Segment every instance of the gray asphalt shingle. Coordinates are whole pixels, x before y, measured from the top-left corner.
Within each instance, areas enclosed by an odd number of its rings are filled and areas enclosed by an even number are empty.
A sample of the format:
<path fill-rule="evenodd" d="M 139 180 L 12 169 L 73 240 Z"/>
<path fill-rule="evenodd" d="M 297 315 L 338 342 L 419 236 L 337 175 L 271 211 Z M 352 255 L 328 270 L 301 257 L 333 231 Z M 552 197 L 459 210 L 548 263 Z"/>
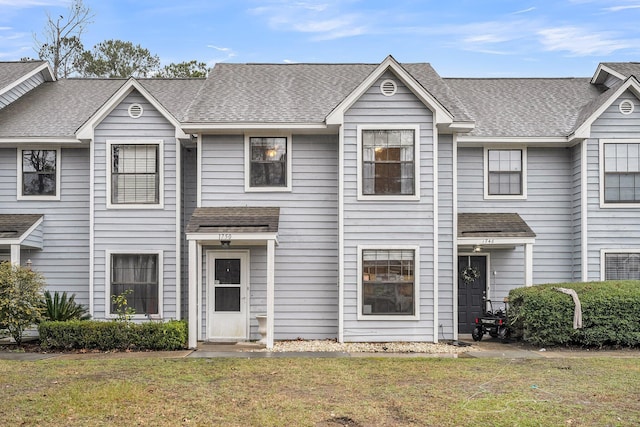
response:
<path fill-rule="evenodd" d="M 42 65 L 45 61 L 27 61 L 25 62 L 0 62 L 0 90 L 1 90 L 10 85 Z"/>
<path fill-rule="evenodd" d="M 202 208 L 196 208 L 189 221 L 186 231 L 188 233 L 245 233 L 268 232 L 278 232 L 280 208 L 276 207 L 206 207 Z"/>
<path fill-rule="evenodd" d="M 444 80 L 458 97 L 476 123 L 476 128 L 468 135 L 487 137 L 506 137 L 510 136 L 529 137 L 563 137 L 569 135 L 574 128 L 576 121 L 584 107 L 601 94 L 600 88 L 590 84 L 590 78 L 445 78 Z"/>

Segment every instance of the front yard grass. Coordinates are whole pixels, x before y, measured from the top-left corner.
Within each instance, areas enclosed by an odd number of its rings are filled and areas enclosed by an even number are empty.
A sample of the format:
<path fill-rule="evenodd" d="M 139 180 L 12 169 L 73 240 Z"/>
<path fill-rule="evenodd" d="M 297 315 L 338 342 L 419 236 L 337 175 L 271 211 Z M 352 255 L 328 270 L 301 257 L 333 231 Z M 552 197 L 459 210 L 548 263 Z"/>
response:
<path fill-rule="evenodd" d="M 141 358 L 102 360 L 47 360 L 36 362 L 0 361 L 0 425 L 49 425 L 250 426 L 394 426 L 402 425 L 432 426 L 615 426 L 640 425 L 640 358 L 535 359 L 531 360 L 414 358 L 290 359 L 179 359 Z"/>

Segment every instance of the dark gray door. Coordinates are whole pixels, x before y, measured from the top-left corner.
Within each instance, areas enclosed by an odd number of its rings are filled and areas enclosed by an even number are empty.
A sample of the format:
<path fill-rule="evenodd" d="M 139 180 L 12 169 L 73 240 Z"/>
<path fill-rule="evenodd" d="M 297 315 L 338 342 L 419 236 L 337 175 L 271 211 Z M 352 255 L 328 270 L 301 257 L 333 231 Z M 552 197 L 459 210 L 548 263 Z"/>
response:
<path fill-rule="evenodd" d="M 458 256 L 458 332 L 462 334 L 467 334 L 471 333 L 475 325 L 475 318 L 482 316 L 483 302 L 483 294 L 486 290 L 487 264 L 487 260 L 486 256 Z M 465 281 L 462 273 L 467 267 L 471 267 L 478 273 L 478 277 L 471 281 Z"/>

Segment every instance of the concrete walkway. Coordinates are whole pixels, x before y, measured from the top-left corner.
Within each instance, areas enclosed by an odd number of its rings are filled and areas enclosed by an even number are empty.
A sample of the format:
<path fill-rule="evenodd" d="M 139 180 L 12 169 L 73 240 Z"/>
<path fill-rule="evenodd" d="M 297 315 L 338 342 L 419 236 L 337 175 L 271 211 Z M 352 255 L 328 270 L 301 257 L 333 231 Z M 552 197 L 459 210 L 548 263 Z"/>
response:
<path fill-rule="evenodd" d="M 491 358 L 514 359 L 533 359 L 599 357 L 622 358 L 640 358 L 640 350 L 628 349 L 608 351 L 572 349 L 538 349 L 518 343 L 511 343 L 503 344 L 497 340 L 489 339 L 476 343 L 461 336 L 461 345 L 471 345 L 468 351 L 456 354 L 404 353 L 372 353 L 320 352 L 276 352 L 260 351 L 263 347 L 255 343 L 220 344 L 212 343 L 200 343 L 197 350 L 190 350 L 155 352 L 116 352 L 108 353 L 98 352 L 76 353 L 34 353 L 14 351 L 0 351 L 0 360 L 34 361 L 52 359 L 60 360 L 105 359 L 172 358 L 285 358 L 332 358 L 365 357 L 404 358 L 427 357 L 454 358 Z"/>

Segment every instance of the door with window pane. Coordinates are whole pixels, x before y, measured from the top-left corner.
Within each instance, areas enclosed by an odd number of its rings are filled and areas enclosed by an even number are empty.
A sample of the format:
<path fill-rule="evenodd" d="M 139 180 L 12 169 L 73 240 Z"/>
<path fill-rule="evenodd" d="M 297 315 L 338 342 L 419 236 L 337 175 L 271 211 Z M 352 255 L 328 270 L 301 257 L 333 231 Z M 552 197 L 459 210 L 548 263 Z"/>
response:
<path fill-rule="evenodd" d="M 207 273 L 207 290 L 208 294 L 207 315 L 207 334 L 209 340 L 244 340 L 248 338 L 248 264 L 249 254 L 245 251 L 215 251 L 208 254 Z"/>

